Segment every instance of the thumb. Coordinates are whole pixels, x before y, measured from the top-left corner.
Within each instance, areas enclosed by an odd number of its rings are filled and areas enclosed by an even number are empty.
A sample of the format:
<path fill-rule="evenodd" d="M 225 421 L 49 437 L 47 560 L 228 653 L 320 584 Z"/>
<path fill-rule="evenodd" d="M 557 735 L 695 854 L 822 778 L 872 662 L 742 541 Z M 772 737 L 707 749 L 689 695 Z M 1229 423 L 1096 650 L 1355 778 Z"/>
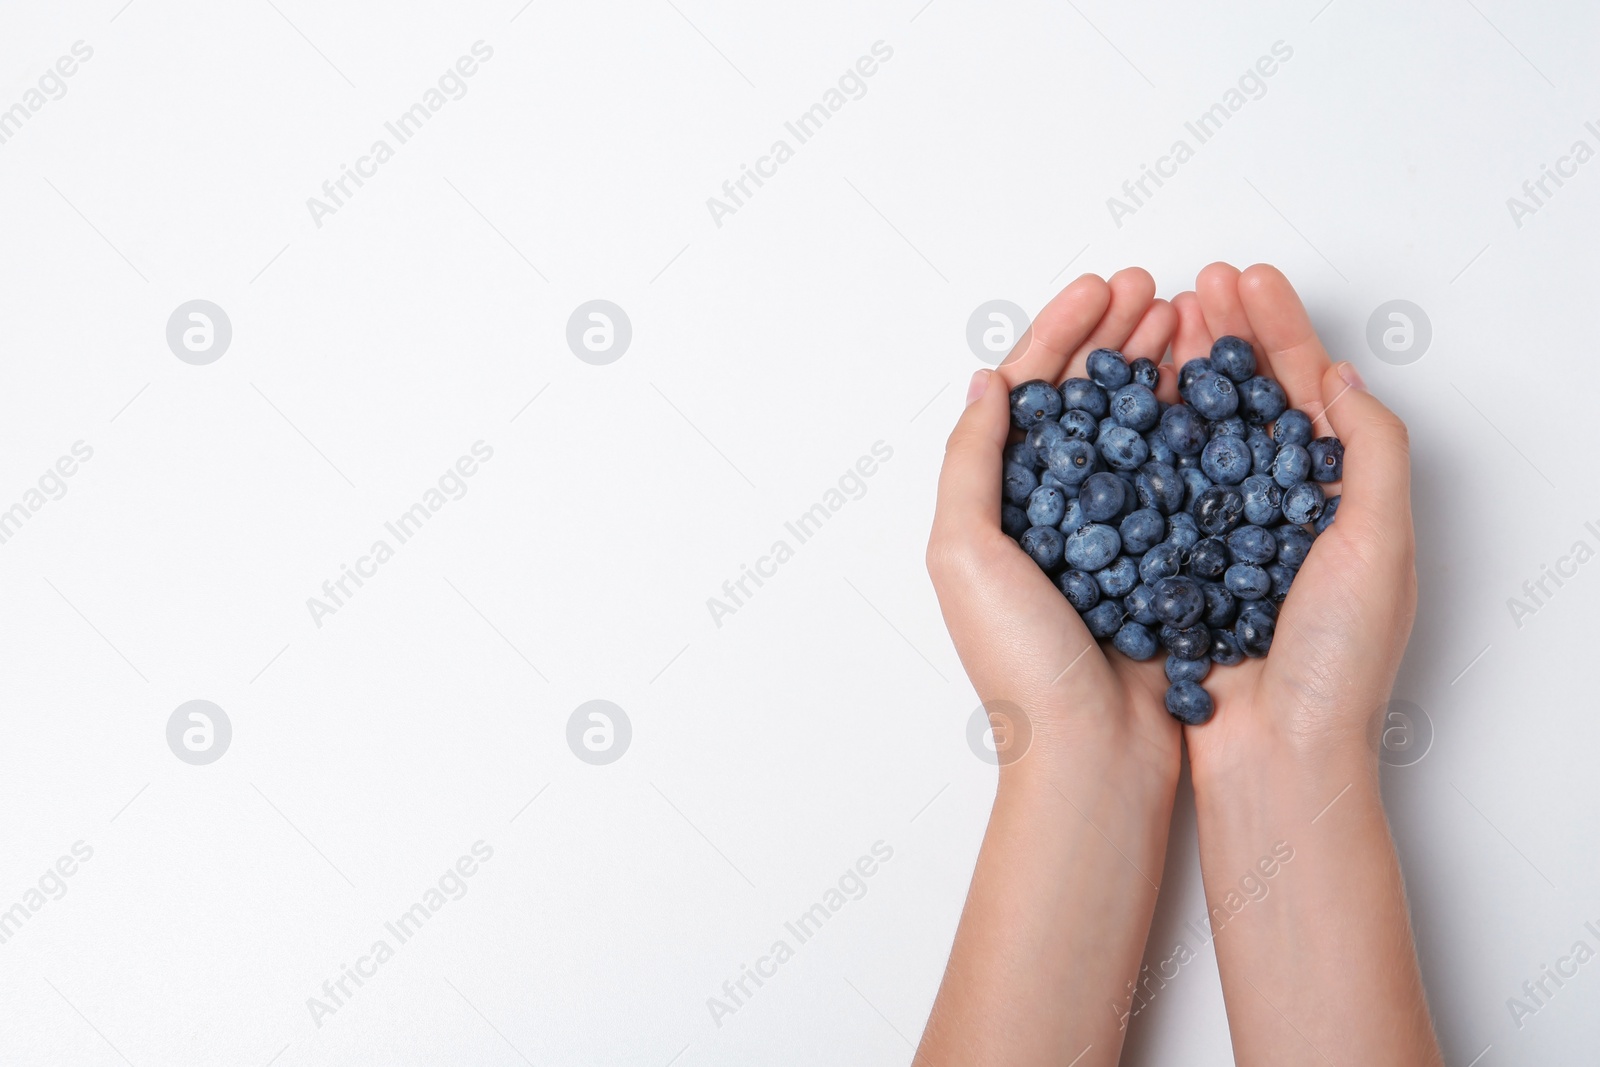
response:
<path fill-rule="evenodd" d="M 1341 440 L 1345 447 L 1342 491 L 1338 521 L 1350 520 L 1370 529 L 1392 529 L 1400 522 L 1410 534 L 1410 467 L 1408 430 L 1399 418 L 1371 394 L 1351 363 L 1345 361 L 1327 369 L 1322 378 L 1323 410 L 1321 418 Z"/>
<path fill-rule="evenodd" d="M 998 529 L 1000 514 L 1003 452 L 1010 427 L 1009 393 L 1003 376 L 991 370 L 978 370 L 969 385 L 968 403 L 948 440 L 939 484 L 934 527 L 935 535 L 959 539 L 970 537 L 983 528 Z"/>

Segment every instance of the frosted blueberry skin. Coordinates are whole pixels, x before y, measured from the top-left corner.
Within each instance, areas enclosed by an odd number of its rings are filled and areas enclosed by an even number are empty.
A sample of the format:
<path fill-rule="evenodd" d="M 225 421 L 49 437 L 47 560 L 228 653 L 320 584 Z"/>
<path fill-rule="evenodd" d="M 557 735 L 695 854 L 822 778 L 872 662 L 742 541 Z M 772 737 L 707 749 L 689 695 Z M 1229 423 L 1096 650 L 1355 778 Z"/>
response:
<path fill-rule="evenodd" d="M 1192 380 L 1187 393 L 1181 394 L 1184 400 L 1199 413 L 1211 420 L 1223 420 L 1232 416 L 1240 409 L 1241 399 L 1239 388 L 1232 380 L 1221 374 L 1200 375 Z"/>
<path fill-rule="evenodd" d="M 1187 573 L 1193 577 L 1205 581 L 1212 581 L 1220 579 L 1230 562 L 1230 556 L 1226 543 L 1220 538 L 1207 537 L 1200 540 L 1189 550 L 1186 566 Z"/>
<path fill-rule="evenodd" d="M 1163 624 L 1168 625 L 1180 630 L 1187 629 L 1198 623 L 1205 611 L 1206 602 L 1199 581 L 1183 576 L 1174 576 L 1161 579 L 1152 584 L 1154 595 L 1152 609 Z"/>
<path fill-rule="evenodd" d="M 1037 379 L 1017 385 L 1010 393 L 1011 423 L 1017 429 L 1026 431 L 1041 421 L 1057 419 L 1063 410 L 1062 397 L 1050 383 Z"/>
<path fill-rule="evenodd" d="M 1163 540 L 1166 535 L 1167 524 L 1161 513 L 1153 509 L 1142 508 L 1132 512 L 1121 520 L 1119 529 L 1123 550 L 1128 553 L 1141 556 Z"/>
<path fill-rule="evenodd" d="M 1186 512 L 1181 512 L 1167 517 L 1167 534 L 1166 541 L 1172 543 L 1181 550 L 1186 550 L 1192 547 L 1200 538 L 1198 527 L 1193 515 Z"/>
<path fill-rule="evenodd" d="M 1261 600 L 1267 596 L 1271 589 L 1271 579 L 1264 568 L 1252 564 L 1236 563 L 1229 566 L 1224 574 L 1224 585 L 1237 599 L 1249 601 Z"/>
<path fill-rule="evenodd" d="M 1151 462 L 1158 462 L 1170 466 L 1175 466 L 1177 455 L 1168 444 L 1159 425 L 1142 434 L 1146 443 L 1149 457 Z"/>
<path fill-rule="evenodd" d="M 1182 508 L 1185 495 L 1185 485 L 1172 466 L 1155 461 L 1150 461 L 1141 466 L 1135 480 L 1135 492 L 1139 507 L 1157 510 L 1164 515 L 1176 513 Z"/>
<path fill-rule="evenodd" d="M 1069 500 L 1062 519 L 1057 525 L 1061 532 L 1065 535 L 1069 535 L 1089 522 L 1080 498 Z"/>
<path fill-rule="evenodd" d="M 1270 580 L 1271 585 L 1267 599 L 1276 604 L 1281 604 L 1286 599 L 1295 576 L 1294 569 L 1280 562 L 1274 562 L 1265 568 Z"/>
<path fill-rule="evenodd" d="M 1155 635 L 1145 626 L 1137 622 L 1127 621 L 1118 629 L 1113 642 L 1117 650 L 1132 659 L 1142 661 L 1154 657 L 1160 648 Z"/>
<path fill-rule="evenodd" d="M 1064 551 L 1066 561 L 1074 568 L 1092 573 L 1110 565 L 1117 557 L 1121 546 L 1119 534 L 1112 526 L 1090 522 L 1066 537 Z"/>
<path fill-rule="evenodd" d="M 1164 706 L 1170 715 L 1186 725 L 1193 726 L 1205 725 L 1213 716 L 1215 711 L 1211 697 L 1201 685 L 1191 681 L 1180 681 L 1169 686 L 1164 698 Z"/>
<path fill-rule="evenodd" d="M 1115 634 L 1122 625 L 1124 613 L 1121 604 L 1112 598 L 1102 601 L 1081 616 L 1093 636 L 1099 639 L 1105 639 Z"/>
<path fill-rule="evenodd" d="M 1278 541 L 1270 531 L 1258 525 L 1248 524 L 1239 527 L 1229 533 L 1225 542 L 1232 562 L 1262 566 L 1274 560 L 1278 552 Z"/>
<path fill-rule="evenodd" d="M 1258 376 L 1246 380 L 1238 386 L 1239 405 L 1237 409 L 1248 425 L 1263 426 L 1279 417 L 1287 408 L 1286 396 L 1281 386 L 1274 380 Z"/>
<path fill-rule="evenodd" d="M 1178 384 L 1180 396 L 1185 396 L 1185 390 L 1191 385 L 1194 380 L 1203 375 L 1215 373 L 1215 369 L 1209 357 L 1198 357 L 1185 363 L 1178 368 Z"/>
<path fill-rule="evenodd" d="M 1257 426 L 1249 429 L 1245 439 L 1247 448 L 1251 454 L 1252 462 L 1251 474 L 1270 475 L 1272 466 L 1280 446 L 1273 441 L 1270 435 Z"/>
<path fill-rule="evenodd" d="M 1058 587 L 1075 610 L 1082 615 L 1101 601 L 1101 591 L 1094 577 L 1082 571 L 1069 569 L 1062 572 L 1056 579 Z"/>
<path fill-rule="evenodd" d="M 1224 436 L 1230 436 L 1242 439 L 1246 438 L 1250 428 L 1241 416 L 1234 415 L 1227 418 L 1216 420 L 1212 420 L 1209 424 L 1209 432 L 1211 437 Z"/>
<path fill-rule="evenodd" d="M 1120 425 L 1114 425 L 1108 428 L 1103 427 L 1095 446 L 1104 463 L 1116 470 L 1134 471 L 1149 459 L 1148 446 L 1138 432 Z"/>
<path fill-rule="evenodd" d="M 1111 564 L 1095 573 L 1094 578 L 1103 595 L 1107 597 L 1123 598 L 1139 584 L 1140 578 L 1137 567 L 1133 559 L 1127 556 L 1119 556 Z"/>
<path fill-rule="evenodd" d="M 1081 486 L 1079 500 L 1088 521 L 1102 523 L 1111 520 L 1119 515 L 1128 492 L 1126 484 L 1114 474 L 1107 472 L 1098 472 L 1088 476 Z"/>
<path fill-rule="evenodd" d="M 1042 463 L 1038 450 L 1030 447 L 1025 440 L 1011 443 L 1006 446 L 1003 453 L 1004 463 L 1015 463 L 1032 471 L 1036 471 Z"/>
<path fill-rule="evenodd" d="M 1026 515 L 1030 525 L 1057 527 L 1064 517 L 1069 500 L 1060 489 L 1052 486 L 1041 485 L 1030 494 L 1026 510 Z"/>
<path fill-rule="evenodd" d="M 1098 469 L 1098 457 L 1095 446 L 1085 441 L 1070 437 L 1049 443 L 1041 454 L 1041 460 L 1046 470 L 1066 485 L 1079 486 Z"/>
<path fill-rule="evenodd" d="M 1097 438 L 1099 431 L 1099 420 L 1089 412 L 1079 409 L 1070 409 L 1063 412 L 1058 421 L 1066 436 L 1092 443 Z"/>
<path fill-rule="evenodd" d="M 1214 484 L 1199 467 L 1179 469 L 1179 473 L 1184 484 L 1184 492 L 1183 509 L 1192 510 L 1199 495 Z"/>
<path fill-rule="evenodd" d="M 1006 501 L 1018 506 L 1024 506 L 1035 488 L 1039 486 L 1039 479 L 1030 468 L 1014 462 L 1009 462 L 1004 465 L 1003 478 L 1003 494 Z"/>
<path fill-rule="evenodd" d="M 1155 427 L 1161 414 L 1158 402 L 1152 391 L 1144 386 L 1130 382 L 1116 389 L 1110 396 L 1109 405 L 1110 414 L 1120 424 L 1141 433 Z"/>
<path fill-rule="evenodd" d="M 1196 526 L 1200 533 L 1209 536 L 1216 536 L 1226 534 L 1239 525 L 1242 518 L 1244 500 L 1241 492 L 1235 486 L 1215 485 L 1201 493 L 1197 500 L 1193 514 Z"/>
<path fill-rule="evenodd" d="M 1239 487 L 1244 497 L 1244 516 L 1246 521 L 1256 526 L 1270 526 L 1282 519 L 1282 489 L 1267 476 L 1256 474 L 1245 479 Z"/>
<path fill-rule="evenodd" d="M 1159 381 L 1159 374 L 1157 364 L 1149 359 L 1141 357 L 1132 361 L 1129 365 L 1132 380 L 1154 391 Z"/>
<path fill-rule="evenodd" d="M 1247 656 L 1258 658 L 1265 656 L 1270 649 L 1275 631 L 1275 615 L 1268 613 L 1259 602 L 1241 609 L 1233 628 L 1233 633 L 1242 652 Z"/>
<path fill-rule="evenodd" d="M 1326 501 L 1321 514 L 1313 523 L 1314 531 L 1319 535 L 1332 525 L 1342 496 L 1335 496 Z"/>
<path fill-rule="evenodd" d="M 1257 362 L 1253 349 L 1249 342 L 1239 337 L 1230 335 L 1216 339 L 1211 348 L 1209 357 L 1216 371 L 1237 383 L 1248 379 L 1256 374 Z"/>
<path fill-rule="evenodd" d="M 1209 673 L 1212 661 L 1208 658 L 1199 660 L 1185 660 L 1169 654 L 1164 664 L 1164 672 L 1170 685 L 1185 681 L 1199 684 Z"/>
<path fill-rule="evenodd" d="M 1003 503 L 1001 509 L 1001 528 L 1006 535 L 1014 539 L 1018 539 L 1030 524 L 1027 516 L 1023 509 L 1013 504 Z"/>
<path fill-rule="evenodd" d="M 1239 602 L 1221 582 L 1204 582 L 1201 587 L 1206 601 L 1206 608 L 1201 620 L 1215 633 L 1220 630 L 1231 626 L 1237 618 Z"/>
<path fill-rule="evenodd" d="M 1185 404 L 1177 404 L 1169 407 L 1161 416 L 1160 425 L 1162 435 L 1169 447 L 1178 455 L 1198 455 L 1205 446 L 1209 431 L 1208 421 L 1194 409 Z"/>
<path fill-rule="evenodd" d="M 1307 446 L 1310 462 L 1312 479 L 1320 483 L 1329 483 L 1339 481 L 1342 477 L 1342 464 L 1344 453 L 1344 445 L 1335 437 L 1320 437 L 1315 439 Z"/>
<path fill-rule="evenodd" d="M 1163 646 L 1173 655 L 1183 659 L 1199 660 L 1205 658 L 1209 655 L 1212 643 L 1212 636 L 1208 628 L 1202 624 L 1198 623 L 1190 628 L 1180 628 L 1165 624 L 1161 626 L 1159 634 Z"/>
<path fill-rule="evenodd" d="M 1025 432 L 1023 443 L 1037 454 L 1041 454 L 1049 444 L 1062 440 L 1070 436 L 1059 421 L 1046 419 L 1037 423 Z"/>
<path fill-rule="evenodd" d="M 1295 444 L 1306 446 L 1311 442 L 1313 432 L 1312 421 L 1306 413 L 1298 409 L 1287 409 L 1275 420 L 1271 433 L 1272 439 L 1276 445 Z"/>
<path fill-rule="evenodd" d="M 1281 488 L 1288 489 L 1300 482 L 1306 480 L 1312 469 L 1312 456 L 1305 447 L 1294 444 L 1286 444 L 1278 448 L 1272 467 L 1272 478 Z"/>
<path fill-rule="evenodd" d="M 1227 436 L 1218 436 L 1212 438 L 1202 451 L 1201 460 L 1202 472 L 1216 485 L 1239 485 L 1251 474 L 1251 456 L 1242 438 Z"/>
<path fill-rule="evenodd" d="M 1100 385 L 1086 378 L 1069 378 L 1060 385 L 1059 394 L 1061 410 L 1084 410 L 1099 420 L 1107 416 L 1109 408 L 1108 394 Z"/>
<path fill-rule="evenodd" d="M 1285 524 L 1272 528 L 1271 533 L 1277 544 L 1277 561 L 1293 570 L 1299 569 L 1304 563 L 1314 541 L 1314 536 L 1299 526 Z M 1325 505 L 1324 515 L 1327 509 Z"/>
<path fill-rule="evenodd" d="M 1283 510 L 1286 520 L 1292 524 L 1301 525 L 1315 521 L 1321 515 L 1324 505 L 1324 492 L 1316 482 L 1301 482 L 1285 492 L 1283 502 Z"/>
<path fill-rule="evenodd" d="M 1159 626 L 1159 621 L 1152 609 L 1154 593 L 1150 586 L 1142 582 L 1132 589 L 1123 599 L 1124 609 L 1128 618 L 1147 626 Z"/>
<path fill-rule="evenodd" d="M 1139 572 L 1142 581 L 1153 588 L 1162 580 L 1178 575 L 1181 570 L 1183 551 L 1174 541 L 1168 540 L 1155 545 L 1144 554 L 1139 564 Z"/>
<path fill-rule="evenodd" d="M 1100 348 L 1094 350 L 1088 355 L 1086 364 L 1088 377 L 1106 390 L 1114 390 L 1129 383 L 1133 377 L 1132 371 L 1122 353 L 1112 349 Z"/>
<path fill-rule="evenodd" d="M 1235 631 L 1227 629 L 1213 629 L 1212 634 L 1212 646 L 1209 656 L 1211 662 L 1224 666 L 1230 666 L 1241 662 L 1245 657 L 1238 640 Z"/>
<path fill-rule="evenodd" d="M 1043 571 L 1050 572 L 1059 569 L 1063 560 L 1065 538 L 1058 529 L 1051 526 L 1030 526 L 1019 539 L 1019 543 L 1022 548 Z"/>

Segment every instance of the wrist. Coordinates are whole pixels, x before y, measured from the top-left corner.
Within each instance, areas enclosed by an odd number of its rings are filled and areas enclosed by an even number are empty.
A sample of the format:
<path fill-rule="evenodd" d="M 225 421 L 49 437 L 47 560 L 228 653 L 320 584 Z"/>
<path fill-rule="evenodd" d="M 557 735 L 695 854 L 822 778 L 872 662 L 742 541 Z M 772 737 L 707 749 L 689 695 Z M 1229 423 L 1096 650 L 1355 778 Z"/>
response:
<path fill-rule="evenodd" d="M 1248 812 L 1263 821 L 1304 823 L 1319 818 L 1330 805 L 1352 799 L 1364 800 L 1380 796 L 1376 752 L 1364 737 L 1296 736 L 1284 731 L 1267 730 L 1228 738 L 1228 744 L 1204 746 L 1202 758 L 1191 747 L 1191 775 L 1199 814 L 1233 818 L 1231 813 Z"/>

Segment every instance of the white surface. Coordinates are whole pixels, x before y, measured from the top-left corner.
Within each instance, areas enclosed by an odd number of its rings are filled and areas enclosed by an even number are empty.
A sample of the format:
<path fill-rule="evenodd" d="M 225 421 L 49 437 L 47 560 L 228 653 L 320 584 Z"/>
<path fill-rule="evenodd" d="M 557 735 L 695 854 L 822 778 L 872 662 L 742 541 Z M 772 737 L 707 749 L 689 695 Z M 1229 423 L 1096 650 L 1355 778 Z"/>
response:
<path fill-rule="evenodd" d="M 0 749 L 0 908 L 11 904 L 80 839 L 94 854 L 0 951 L 0 1060 L 16 1064 L 905 1063 L 933 998 L 994 784 L 963 738 L 973 706 L 921 565 L 935 472 L 974 357 L 964 341 L 970 311 L 999 297 L 1033 310 L 1076 273 L 1145 264 L 1170 297 L 1211 259 L 1278 262 L 1300 286 L 1326 339 L 1409 421 L 1415 445 L 1422 611 L 1397 693 L 1430 715 L 1437 738 L 1422 763 L 1385 772 L 1433 1006 L 1451 1067 L 1588 1062 L 1594 1055 L 1600 963 L 1590 963 L 1519 1030 L 1505 1002 L 1600 920 L 1593 655 L 1600 563 L 1589 563 L 1519 630 L 1505 603 L 1595 522 L 1593 325 L 1600 162 L 1590 162 L 1519 228 L 1505 202 L 1600 120 L 1593 9 L 1504 3 L 1196 5 L 885 3 L 374 4 L 8 3 L 0 22 L 0 109 L 81 39 L 94 55 L 1 149 L 0 509 L 81 439 L 94 455 L 0 550 L 5 733 Z M 1230 1063 L 1214 957 L 1204 949 L 1134 1025 L 1127 1063 Z M 480 439 L 494 457 L 344 608 L 315 627 L 305 604 Z M 481 39 L 494 56 L 344 207 L 315 227 L 305 202 Z M 704 605 L 880 440 L 894 450 L 865 488 L 719 629 Z M 479 839 L 495 851 L 451 902 L 319 1029 L 306 1005 Z M 1119 229 L 1105 204 L 1279 40 L 1294 51 L 1248 104 Z M 706 1004 L 880 839 L 894 856 L 738 1013 L 715 1026 Z M 893 58 L 720 229 L 705 204 L 881 39 Z M 1190 804 L 1180 803 L 1151 961 L 1202 911 Z M 189 699 L 215 700 L 233 721 L 232 748 L 205 768 L 179 762 L 164 741 L 168 715 Z M 1435 340 L 1420 363 L 1389 367 L 1365 348 L 1368 314 L 1394 297 L 1425 308 Z M 566 350 L 567 316 L 592 297 L 627 309 L 634 343 L 618 363 L 591 367 Z M 627 709 L 633 747 L 610 767 L 582 764 L 564 742 L 569 713 L 596 697 Z M 200 297 L 228 311 L 233 346 L 209 367 L 180 363 L 163 338 L 172 309 Z"/>

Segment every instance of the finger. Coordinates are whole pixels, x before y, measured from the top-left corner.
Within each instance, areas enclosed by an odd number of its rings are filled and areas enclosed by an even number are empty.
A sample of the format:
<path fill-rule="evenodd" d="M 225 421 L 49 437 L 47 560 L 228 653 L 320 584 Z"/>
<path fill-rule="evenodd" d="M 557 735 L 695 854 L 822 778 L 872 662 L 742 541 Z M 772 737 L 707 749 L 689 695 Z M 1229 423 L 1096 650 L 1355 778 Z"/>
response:
<path fill-rule="evenodd" d="M 1254 344 L 1255 338 L 1251 331 L 1251 324 L 1240 297 L 1238 281 L 1241 273 L 1228 263 L 1216 262 L 1202 269 L 1196 281 L 1196 290 L 1209 332 L 1214 339 L 1226 336 L 1238 336 Z"/>
<path fill-rule="evenodd" d="M 1142 268 L 1132 267 L 1119 271 L 1107 282 L 1110 293 L 1109 305 L 1087 339 L 1081 343 L 1068 362 L 1063 377 L 1086 376 L 1087 355 L 1096 348 L 1122 349 L 1142 320 L 1154 297 L 1155 285 L 1153 277 Z"/>
<path fill-rule="evenodd" d="M 1010 424 L 1009 392 L 1003 375 L 986 369 L 975 373 L 969 387 L 969 401 L 947 442 L 945 460 L 940 474 L 933 535 L 961 539 L 984 529 L 998 529 L 1001 504 L 1002 456 Z"/>
<path fill-rule="evenodd" d="M 1330 359 L 1319 339 L 1301 301 L 1285 276 L 1273 266 L 1257 263 L 1245 271 L 1239 278 L 1239 294 L 1258 345 L 1258 352 L 1282 386 L 1291 405 L 1304 410 L 1322 400 L 1324 379 L 1330 366 Z"/>
<path fill-rule="evenodd" d="M 1369 393 L 1352 364 L 1346 362 L 1327 368 L 1321 383 L 1322 403 L 1315 404 L 1319 423 L 1325 419 L 1345 446 L 1341 502 L 1336 523 L 1376 529 L 1410 529 L 1410 471 L 1408 434 L 1403 421 Z"/>
<path fill-rule="evenodd" d="M 1157 364 L 1158 382 L 1155 392 L 1158 398 L 1168 403 L 1177 403 L 1176 370 L 1161 362 L 1172 343 L 1177 328 L 1178 316 L 1176 309 L 1166 300 L 1157 299 L 1153 301 L 1131 336 L 1122 346 L 1123 353 L 1130 361 L 1141 358 L 1146 358 Z"/>
<path fill-rule="evenodd" d="M 1177 295 L 1172 302 L 1178 317 L 1178 323 L 1172 347 L 1173 363 L 1177 368 L 1192 359 L 1208 355 L 1214 339 L 1207 326 L 1201 308 L 1198 296 L 1194 291 L 1187 291 Z"/>
<path fill-rule="evenodd" d="M 1061 382 L 1068 359 L 1079 347 L 1102 318 L 1110 301 L 1110 288 L 1104 280 L 1093 274 L 1084 274 L 1058 293 L 1040 312 L 999 368 L 1007 389 L 1028 380 L 1043 379 L 1052 382 Z"/>

